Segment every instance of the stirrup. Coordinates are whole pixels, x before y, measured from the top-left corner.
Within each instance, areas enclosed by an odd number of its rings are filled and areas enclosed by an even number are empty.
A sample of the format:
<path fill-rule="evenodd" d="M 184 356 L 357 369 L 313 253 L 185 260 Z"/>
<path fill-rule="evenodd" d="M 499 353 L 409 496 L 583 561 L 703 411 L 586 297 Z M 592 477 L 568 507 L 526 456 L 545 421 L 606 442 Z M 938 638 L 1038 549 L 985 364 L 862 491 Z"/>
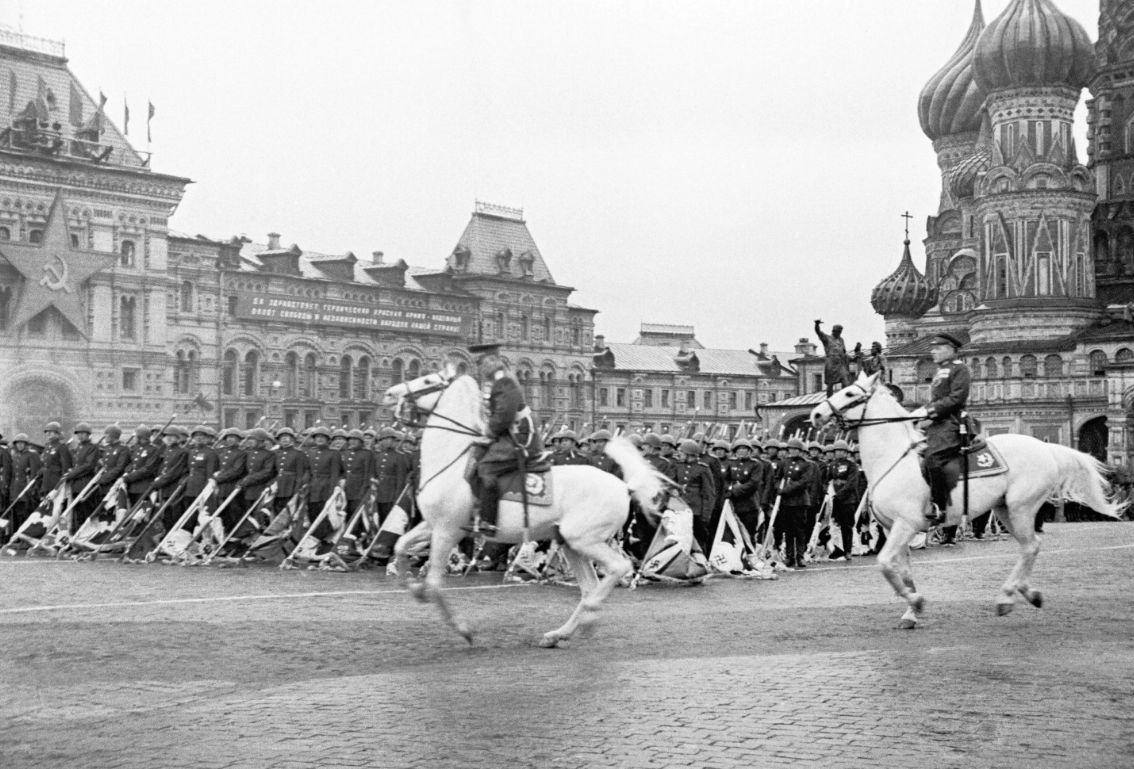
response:
<path fill-rule="evenodd" d="M 933 525 L 939 525 L 945 522 L 947 518 L 947 514 L 945 510 L 940 508 L 935 504 L 931 504 L 931 508 L 926 514 L 926 519 Z"/>

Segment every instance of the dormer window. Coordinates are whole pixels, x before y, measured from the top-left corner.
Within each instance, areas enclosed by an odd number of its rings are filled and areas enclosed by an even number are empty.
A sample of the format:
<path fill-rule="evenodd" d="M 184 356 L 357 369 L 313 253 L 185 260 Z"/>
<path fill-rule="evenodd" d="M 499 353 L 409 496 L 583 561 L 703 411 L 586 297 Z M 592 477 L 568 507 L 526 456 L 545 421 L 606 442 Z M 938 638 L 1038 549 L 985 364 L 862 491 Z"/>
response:
<path fill-rule="evenodd" d="M 505 248 L 495 253 L 495 257 L 498 267 L 498 271 L 501 273 L 506 273 L 510 272 L 510 264 L 512 256 L 511 249 Z"/>
<path fill-rule="evenodd" d="M 467 271 L 469 267 L 470 252 L 467 247 L 461 246 L 453 251 L 453 270 L 462 272 Z"/>
<path fill-rule="evenodd" d="M 527 277 L 532 277 L 534 273 L 534 257 L 530 251 L 525 251 L 519 258 L 522 276 Z"/>

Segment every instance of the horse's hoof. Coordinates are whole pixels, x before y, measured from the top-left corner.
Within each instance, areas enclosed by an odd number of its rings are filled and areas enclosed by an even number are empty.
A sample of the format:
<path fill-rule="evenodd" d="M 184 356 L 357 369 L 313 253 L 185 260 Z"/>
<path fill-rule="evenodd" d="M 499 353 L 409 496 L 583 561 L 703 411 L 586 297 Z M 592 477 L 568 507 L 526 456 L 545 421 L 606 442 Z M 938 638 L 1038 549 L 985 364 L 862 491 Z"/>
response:
<path fill-rule="evenodd" d="M 540 639 L 539 646 L 542 648 L 557 648 L 560 640 L 554 636 L 546 635 Z"/>
<path fill-rule="evenodd" d="M 911 595 L 909 603 L 914 612 L 919 614 L 923 612 L 925 607 L 925 598 L 919 594 L 916 593 Z"/>
<path fill-rule="evenodd" d="M 909 630 L 916 629 L 918 623 L 916 619 L 910 618 L 902 618 L 899 623 L 898 629 Z"/>
<path fill-rule="evenodd" d="M 1004 602 L 1002 603 L 998 603 L 996 608 L 998 616 L 1004 616 L 1010 613 L 1014 609 L 1014 604 L 1010 602 Z"/>
<path fill-rule="evenodd" d="M 474 641 L 474 635 L 471 627 L 462 622 L 454 626 L 459 635 L 470 645 L 472 645 Z"/>
<path fill-rule="evenodd" d="M 418 582 L 408 585 L 408 591 L 412 597 L 419 602 L 424 603 L 428 602 L 424 583 Z"/>
<path fill-rule="evenodd" d="M 1022 593 L 1027 601 L 1036 608 L 1039 609 L 1043 607 L 1043 597 L 1041 591 L 1037 590 L 1030 590 Z"/>

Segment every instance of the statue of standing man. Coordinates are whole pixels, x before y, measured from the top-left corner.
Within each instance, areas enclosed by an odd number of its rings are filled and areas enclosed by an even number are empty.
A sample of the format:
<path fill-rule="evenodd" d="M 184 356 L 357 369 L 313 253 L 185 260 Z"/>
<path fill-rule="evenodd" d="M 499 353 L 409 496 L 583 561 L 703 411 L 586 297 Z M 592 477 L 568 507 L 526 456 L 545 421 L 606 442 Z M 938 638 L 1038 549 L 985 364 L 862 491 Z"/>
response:
<path fill-rule="evenodd" d="M 832 327 L 832 332 L 829 336 L 821 330 L 822 320 L 815 320 L 815 331 L 824 347 L 826 359 L 824 373 L 827 394 L 828 398 L 838 389 L 848 386 L 853 382 L 850 372 L 849 359 L 847 355 L 845 343 L 842 337 L 843 326 L 837 324 Z"/>

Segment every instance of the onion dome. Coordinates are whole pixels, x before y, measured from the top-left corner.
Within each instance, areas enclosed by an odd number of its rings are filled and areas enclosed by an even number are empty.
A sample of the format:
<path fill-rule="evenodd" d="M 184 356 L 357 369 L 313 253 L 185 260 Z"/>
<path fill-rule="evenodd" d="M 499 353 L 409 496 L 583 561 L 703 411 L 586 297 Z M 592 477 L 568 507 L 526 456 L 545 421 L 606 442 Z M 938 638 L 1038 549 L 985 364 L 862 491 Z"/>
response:
<path fill-rule="evenodd" d="M 937 302 L 937 290 L 914 266 L 910 252 L 910 242 L 907 238 L 904 242 L 904 252 L 898 268 L 874 288 L 871 298 L 872 305 L 877 313 L 884 316 L 898 315 L 919 318 Z"/>
<path fill-rule="evenodd" d="M 981 108 L 986 94 L 975 83 L 973 76 L 972 55 L 984 26 L 984 20 L 979 0 L 977 0 L 971 24 L 960 46 L 948 61 L 929 81 L 922 90 L 919 98 L 918 113 L 923 132 L 932 140 L 947 136 L 976 131 L 981 127 Z"/>
<path fill-rule="evenodd" d="M 992 138 L 991 123 L 986 113 L 982 122 L 979 136 L 973 153 L 956 164 L 947 177 L 948 190 L 954 201 L 973 196 L 977 179 L 991 167 L 992 153 Z"/>
<path fill-rule="evenodd" d="M 975 81 L 985 91 L 1024 86 L 1067 86 L 1077 90 L 1086 87 L 1094 73 L 1095 63 L 1094 47 L 1085 29 L 1076 21 L 1059 10 L 1051 0 L 1013 0 L 1005 10 L 985 28 L 977 42 L 973 60 Z"/>

